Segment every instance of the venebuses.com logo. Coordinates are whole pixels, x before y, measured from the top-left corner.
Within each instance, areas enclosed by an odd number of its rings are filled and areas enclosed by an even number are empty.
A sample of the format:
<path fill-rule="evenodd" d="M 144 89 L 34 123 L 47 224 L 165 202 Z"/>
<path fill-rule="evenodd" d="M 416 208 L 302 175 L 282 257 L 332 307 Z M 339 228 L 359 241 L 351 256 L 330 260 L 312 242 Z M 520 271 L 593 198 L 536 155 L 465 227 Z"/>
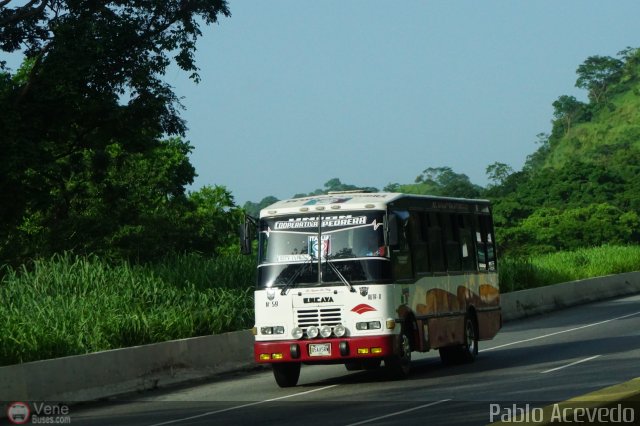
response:
<path fill-rule="evenodd" d="M 26 424 L 29 420 L 31 413 L 29 405 L 25 403 L 21 402 L 13 402 L 8 406 L 7 411 L 7 416 L 10 422 L 14 424 Z"/>
<path fill-rule="evenodd" d="M 44 402 L 31 402 L 29 403 L 17 401 L 8 405 L 6 412 L 8 420 L 13 424 L 18 425 L 23 425 L 28 423 L 33 424 L 70 424 L 71 420 L 69 407 L 64 404 Z"/>

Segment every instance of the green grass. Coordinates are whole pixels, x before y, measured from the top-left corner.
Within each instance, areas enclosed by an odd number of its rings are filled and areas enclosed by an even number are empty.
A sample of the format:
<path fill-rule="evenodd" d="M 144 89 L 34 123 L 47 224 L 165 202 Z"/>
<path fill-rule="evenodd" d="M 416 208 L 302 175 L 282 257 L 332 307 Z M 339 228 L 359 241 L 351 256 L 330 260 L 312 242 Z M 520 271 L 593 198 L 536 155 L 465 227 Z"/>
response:
<path fill-rule="evenodd" d="M 125 263 L 110 264 L 95 257 L 79 257 L 65 255 L 46 260 L 35 261 L 30 267 L 17 270 L 5 268 L 0 282 L 0 365 L 5 365 L 189 337 L 212 334 L 247 328 L 253 326 L 253 288 L 255 280 L 255 263 L 250 257 L 230 256 L 214 259 L 208 259 L 193 255 L 169 257 L 159 264 L 142 266 Z"/>
<path fill-rule="evenodd" d="M 538 287 L 582 279 L 640 270 L 640 246 L 604 246 L 593 248 L 587 248 L 569 252 L 561 252 L 526 258 L 502 258 L 499 264 L 500 284 L 501 292 L 506 292 Z"/>

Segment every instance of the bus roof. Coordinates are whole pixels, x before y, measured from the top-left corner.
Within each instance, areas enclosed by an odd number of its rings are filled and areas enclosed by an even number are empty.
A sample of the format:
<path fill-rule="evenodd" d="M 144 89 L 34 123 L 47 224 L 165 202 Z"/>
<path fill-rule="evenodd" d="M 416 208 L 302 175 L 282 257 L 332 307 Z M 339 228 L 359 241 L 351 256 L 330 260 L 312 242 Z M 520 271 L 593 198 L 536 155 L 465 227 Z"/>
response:
<path fill-rule="evenodd" d="M 470 199 L 423 195 L 405 194 L 401 193 L 345 191 L 343 192 L 331 192 L 325 195 L 319 195 L 283 200 L 277 202 L 261 210 L 260 217 L 276 216 L 299 213 L 328 212 L 332 211 L 337 213 L 342 210 L 386 210 L 388 206 L 404 206 L 413 205 L 418 206 L 422 205 L 427 206 L 428 203 L 441 202 L 452 206 L 457 205 L 479 205 L 488 206 L 490 201 L 482 199 Z"/>

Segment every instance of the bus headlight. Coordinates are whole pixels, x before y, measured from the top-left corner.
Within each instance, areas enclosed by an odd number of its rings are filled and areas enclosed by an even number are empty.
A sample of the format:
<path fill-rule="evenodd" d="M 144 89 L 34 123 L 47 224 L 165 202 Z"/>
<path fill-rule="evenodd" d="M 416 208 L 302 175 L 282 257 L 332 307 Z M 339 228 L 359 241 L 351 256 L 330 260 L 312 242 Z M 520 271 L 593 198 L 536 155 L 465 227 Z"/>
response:
<path fill-rule="evenodd" d="M 318 327 L 314 326 L 309 326 L 311 327 L 307 328 L 307 332 L 306 332 L 308 337 L 314 339 L 312 338 L 316 338 L 318 335 L 319 331 Z"/>
<path fill-rule="evenodd" d="M 321 327 L 320 331 L 320 335 L 324 338 L 328 338 L 331 334 L 332 332 L 331 327 L 325 325 Z"/>
<path fill-rule="evenodd" d="M 337 337 L 343 337 L 346 333 L 346 328 L 341 324 L 339 324 L 334 327 L 333 332 Z"/>
<path fill-rule="evenodd" d="M 303 334 L 303 330 L 299 327 L 295 327 L 292 331 L 292 336 L 294 339 L 298 339 L 302 338 Z"/>
<path fill-rule="evenodd" d="M 356 329 L 359 330 L 381 329 L 381 322 L 379 321 L 372 321 L 368 322 L 360 322 L 356 323 Z"/>
<path fill-rule="evenodd" d="M 273 326 L 269 327 L 261 327 L 259 332 L 263 335 L 284 334 L 285 330 L 283 326 Z"/>

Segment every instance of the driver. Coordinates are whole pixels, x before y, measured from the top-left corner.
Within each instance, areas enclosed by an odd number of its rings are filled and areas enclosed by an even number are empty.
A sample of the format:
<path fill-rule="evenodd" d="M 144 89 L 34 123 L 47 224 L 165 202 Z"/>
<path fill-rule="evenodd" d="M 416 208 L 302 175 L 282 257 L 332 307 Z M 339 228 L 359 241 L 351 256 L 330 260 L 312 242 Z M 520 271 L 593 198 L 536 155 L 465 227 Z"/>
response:
<path fill-rule="evenodd" d="M 366 237 L 363 242 L 361 249 L 358 255 L 363 256 L 384 256 L 384 246 L 380 246 L 378 241 L 378 237 L 376 233 L 372 232 L 368 232 Z"/>

